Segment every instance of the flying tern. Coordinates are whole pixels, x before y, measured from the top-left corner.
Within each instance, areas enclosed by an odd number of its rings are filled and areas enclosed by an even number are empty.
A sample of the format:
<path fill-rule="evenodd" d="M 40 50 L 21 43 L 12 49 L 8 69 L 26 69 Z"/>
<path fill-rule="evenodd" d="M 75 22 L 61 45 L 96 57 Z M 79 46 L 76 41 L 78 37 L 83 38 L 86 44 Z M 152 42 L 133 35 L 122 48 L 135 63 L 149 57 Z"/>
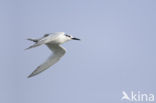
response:
<path fill-rule="evenodd" d="M 54 33 L 46 34 L 41 38 L 37 39 L 33 39 L 29 38 L 28 40 L 35 42 L 34 44 L 27 48 L 26 49 L 26 50 L 29 49 L 39 46 L 43 45 L 44 43 L 53 53 L 53 55 L 52 55 L 42 64 L 35 69 L 28 77 L 29 78 L 34 76 L 42 72 L 47 69 L 51 66 L 53 65 L 60 60 L 61 57 L 64 56 L 65 52 L 66 53 L 65 47 L 64 49 L 62 46 L 59 45 L 62 44 L 68 41 L 73 40 L 81 40 L 79 39 L 74 37 L 63 32 L 56 32 Z"/>

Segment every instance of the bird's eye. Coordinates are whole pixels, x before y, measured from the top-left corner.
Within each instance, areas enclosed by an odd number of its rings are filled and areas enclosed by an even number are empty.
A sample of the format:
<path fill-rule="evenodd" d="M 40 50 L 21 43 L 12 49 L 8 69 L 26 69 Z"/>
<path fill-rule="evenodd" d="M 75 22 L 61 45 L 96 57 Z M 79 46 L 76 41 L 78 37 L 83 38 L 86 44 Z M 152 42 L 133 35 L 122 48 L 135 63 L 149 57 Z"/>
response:
<path fill-rule="evenodd" d="M 66 34 L 65 36 L 70 37 L 72 36 Z"/>
<path fill-rule="evenodd" d="M 49 35 L 49 34 L 45 34 L 44 37 L 50 36 Z"/>

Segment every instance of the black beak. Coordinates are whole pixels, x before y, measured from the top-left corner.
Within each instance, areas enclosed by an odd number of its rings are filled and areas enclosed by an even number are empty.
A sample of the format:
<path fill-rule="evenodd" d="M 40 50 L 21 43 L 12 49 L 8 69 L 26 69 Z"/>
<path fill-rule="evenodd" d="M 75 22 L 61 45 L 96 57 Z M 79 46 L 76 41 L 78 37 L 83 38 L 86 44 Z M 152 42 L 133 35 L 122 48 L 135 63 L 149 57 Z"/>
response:
<path fill-rule="evenodd" d="M 74 40 L 80 40 L 80 39 L 73 37 L 75 38 L 71 38 Z"/>

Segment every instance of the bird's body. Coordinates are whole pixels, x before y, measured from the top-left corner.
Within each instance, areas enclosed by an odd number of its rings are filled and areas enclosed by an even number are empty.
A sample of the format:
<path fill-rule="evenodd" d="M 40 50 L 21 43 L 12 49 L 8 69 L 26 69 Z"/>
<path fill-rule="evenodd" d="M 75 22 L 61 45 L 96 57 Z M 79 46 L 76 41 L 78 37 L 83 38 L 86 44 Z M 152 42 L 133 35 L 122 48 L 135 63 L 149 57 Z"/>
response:
<path fill-rule="evenodd" d="M 53 65 L 65 54 L 66 50 L 62 47 L 59 45 L 62 44 L 68 41 L 73 39 L 74 40 L 80 40 L 80 39 L 72 37 L 73 36 L 68 35 L 63 32 L 55 32 L 57 33 L 45 34 L 42 38 L 38 39 L 29 39 L 31 38 L 27 39 L 36 43 L 35 44 L 27 48 L 28 49 L 32 48 L 45 44 L 53 53 L 54 54 L 50 56 L 44 63 L 37 67 L 38 68 L 34 70 L 28 77 L 31 77 L 36 75 L 47 69 L 51 66 Z"/>

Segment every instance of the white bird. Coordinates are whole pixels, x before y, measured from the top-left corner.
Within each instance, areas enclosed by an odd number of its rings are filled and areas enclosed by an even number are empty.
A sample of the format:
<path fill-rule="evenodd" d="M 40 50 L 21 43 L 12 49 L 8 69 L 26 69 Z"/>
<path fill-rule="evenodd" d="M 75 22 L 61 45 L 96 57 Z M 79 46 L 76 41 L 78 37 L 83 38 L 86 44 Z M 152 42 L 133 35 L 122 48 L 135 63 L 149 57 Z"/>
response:
<path fill-rule="evenodd" d="M 27 39 L 36 43 L 31 46 L 25 49 L 28 49 L 36 47 L 41 45 L 44 44 L 53 52 L 53 56 L 52 54 L 44 63 L 37 67 L 37 69 L 36 69 L 27 77 L 29 78 L 38 74 L 49 68 L 49 67 L 53 65 L 57 62 L 58 62 L 61 57 L 65 54 L 66 50 L 62 47 L 59 45 L 62 44 L 70 40 L 80 40 L 80 39 L 73 37 L 72 36 L 67 34 L 63 32 L 54 32 L 56 33 L 46 34 L 41 38 L 39 39 L 29 39 L 31 38 Z"/>

